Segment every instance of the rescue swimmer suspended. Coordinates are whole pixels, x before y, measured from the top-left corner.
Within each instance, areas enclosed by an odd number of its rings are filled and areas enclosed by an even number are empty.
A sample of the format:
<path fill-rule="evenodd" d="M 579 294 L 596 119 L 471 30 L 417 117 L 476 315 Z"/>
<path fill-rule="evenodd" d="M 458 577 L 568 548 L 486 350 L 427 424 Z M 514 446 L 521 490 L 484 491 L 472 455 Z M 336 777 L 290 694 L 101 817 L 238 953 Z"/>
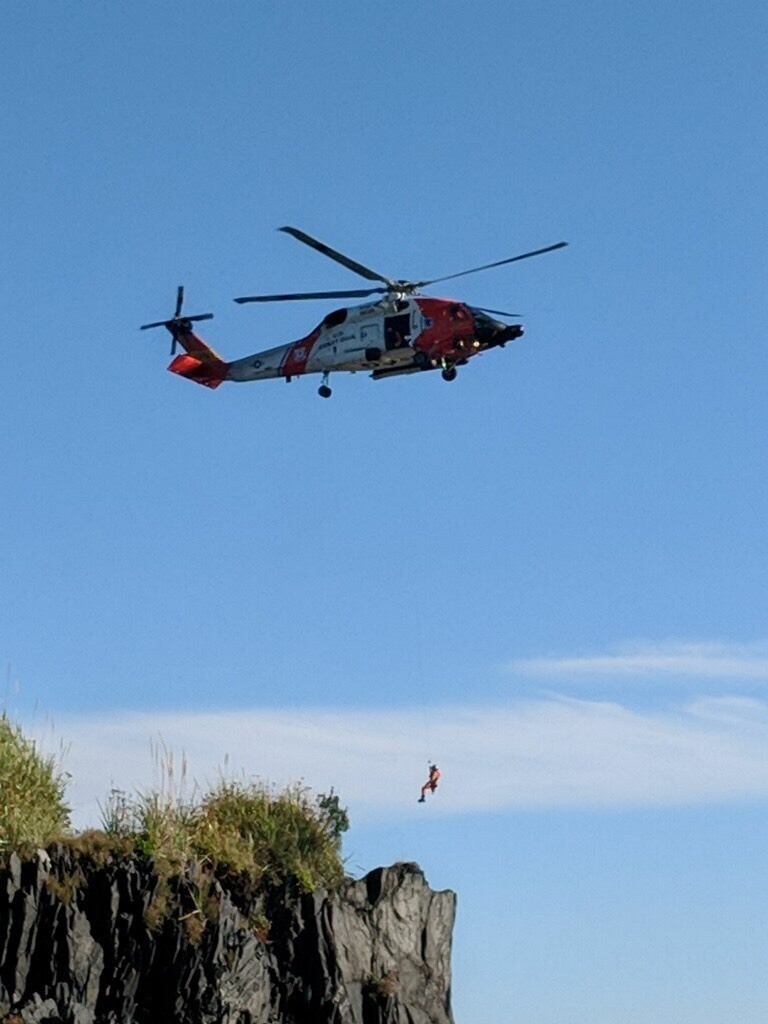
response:
<path fill-rule="evenodd" d="M 428 792 L 433 794 L 436 792 L 441 775 L 438 765 L 430 762 L 429 767 L 429 775 L 427 780 L 421 788 L 420 796 L 417 802 L 424 803 Z"/>
<path fill-rule="evenodd" d="M 142 325 L 141 330 L 166 326 L 172 337 L 170 371 L 213 389 L 225 381 L 253 381 L 280 377 L 290 382 L 293 377 L 319 373 L 323 378 L 317 393 L 325 399 L 331 395 L 328 379 L 331 372 L 371 371 L 373 380 L 404 374 L 440 369 L 446 382 L 456 379 L 457 369 L 471 358 L 523 335 L 523 325 L 505 323 L 496 317 L 516 318 L 518 314 L 473 306 L 455 300 L 422 296 L 420 288 L 546 253 L 568 245 L 562 241 L 549 246 L 464 271 L 429 280 L 411 281 L 390 279 L 348 257 L 298 229 L 286 226 L 279 229 L 370 281 L 381 284 L 365 289 L 242 296 L 233 300 L 240 304 L 320 299 L 369 298 L 365 304 L 331 311 L 306 337 L 230 362 L 225 361 L 192 329 L 192 323 L 213 318 L 211 313 L 190 316 L 182 315 L 184 288 L 179 285 L 174 315 L 170 319 Z M 185 352 L 175 356 L 177 346 Z"/>

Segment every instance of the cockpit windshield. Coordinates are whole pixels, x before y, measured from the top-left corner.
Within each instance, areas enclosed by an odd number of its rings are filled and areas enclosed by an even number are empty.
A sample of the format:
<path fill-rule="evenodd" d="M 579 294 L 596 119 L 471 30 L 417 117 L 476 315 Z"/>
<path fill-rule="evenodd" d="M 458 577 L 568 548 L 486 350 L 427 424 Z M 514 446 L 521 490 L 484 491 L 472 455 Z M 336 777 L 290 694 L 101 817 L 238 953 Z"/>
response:
<path fill-rule="evenodd" d="M 340 325 L 346 320 L 348 313 L 348 309 L 344 308 L 329 313 L 323 320 L 322 323 L 322 327 L 331 328 Z"/>

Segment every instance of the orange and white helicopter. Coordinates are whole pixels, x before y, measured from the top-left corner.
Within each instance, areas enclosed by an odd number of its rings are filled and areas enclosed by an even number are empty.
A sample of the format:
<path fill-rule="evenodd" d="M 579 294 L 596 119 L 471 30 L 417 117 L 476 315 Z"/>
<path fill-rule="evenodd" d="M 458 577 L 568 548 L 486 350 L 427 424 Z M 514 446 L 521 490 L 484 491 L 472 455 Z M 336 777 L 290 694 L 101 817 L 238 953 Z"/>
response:
<path fill-rule="evenodd" d="M 562 241 L 547 247 L 435 279 L 420 281 L 393 280 L 368 268 L 294 227 L 281 227 L 283 231 L 377 285 L 366 289 L 245 296 L 234 299 L 238 303 L 380 297 L 362 305 L 331 311 L 306 337 L 229 362 L 222 359 L 192 329 L 192 323 L 213 318 L 213 314 L 182 316 L 183 286 L 178 287 L 176 307 L 172 319 L 143 325 L 141 330 L 165 326 L 172 335 L 171 356 L 175 355 L 177 345 L 185 350 L 168 365 L 170 371 L 213 389 L 225 381 L 253 381 L 280 377 L 290 382 L 293 377 L 317 373 L 323 375 L 318 394 L 324 398 L 330 397 L 329 376 L 332 372 L 370 371 L 374 380 L 402 374 L 439 369 L 447 382 L 455 379 L 458 366 L 466 364 L 470 358 L 522 336 L 523 325 L 504 323 L 494 317 L 514 317 L 518 314 L 471 306 L 455 300 L 427 297 L 418 293 L 424 287 L 549 252 L 567 245 Z"/>

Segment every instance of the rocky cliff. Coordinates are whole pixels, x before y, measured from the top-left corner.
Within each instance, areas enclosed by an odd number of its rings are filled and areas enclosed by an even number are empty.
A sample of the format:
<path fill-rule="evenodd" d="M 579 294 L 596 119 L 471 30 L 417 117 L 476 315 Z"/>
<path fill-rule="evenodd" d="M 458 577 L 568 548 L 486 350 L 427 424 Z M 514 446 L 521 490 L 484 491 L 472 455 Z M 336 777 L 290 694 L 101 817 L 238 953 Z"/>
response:
<path fill-rule="evenodd" d="M 105 853 L 97 857 L 57 846 L 21 861 L 14 853 L 0 870 L 0 1024 L 453 1024 L 450 1003 L 450 957 L 456 895 L 430 890 L 418 865 L 403 863 L 375 870 L 360 880 L 347 880 L 338 891 L 293 896 L 285 890 L 254 894 L 244 879 L 217 878 L 202 865 L 191 865 L 184 878 L 165 878 L 151 860 Z"/>

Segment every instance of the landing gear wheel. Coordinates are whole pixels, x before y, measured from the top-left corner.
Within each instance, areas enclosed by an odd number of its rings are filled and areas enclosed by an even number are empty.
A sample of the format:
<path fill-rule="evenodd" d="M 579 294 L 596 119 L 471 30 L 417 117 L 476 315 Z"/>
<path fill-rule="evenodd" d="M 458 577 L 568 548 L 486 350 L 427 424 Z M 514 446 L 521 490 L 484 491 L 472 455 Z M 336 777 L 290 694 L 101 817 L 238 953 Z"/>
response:
<path fill-rule="evenodd" d="M 442 378 L 446 381 L 452 381 L 456 379 L 457 375 L 457 371 L 455 367 L 447 367 L 442 370 Z"/>
<path fill-rule="evenodd" d="M 414 353 L 413 360 L 414 365 L 422 369 L 426 369 L 429 367 L 430 361 L 426 352 L 419 350 Z"/>
<path fill-rule="evenodd" d="M 322 384 L 318 389 L 318 393 L 320 397 L 325 398 L 329 398 L 332 393 L 332 389 L 328 385 Z"/>

